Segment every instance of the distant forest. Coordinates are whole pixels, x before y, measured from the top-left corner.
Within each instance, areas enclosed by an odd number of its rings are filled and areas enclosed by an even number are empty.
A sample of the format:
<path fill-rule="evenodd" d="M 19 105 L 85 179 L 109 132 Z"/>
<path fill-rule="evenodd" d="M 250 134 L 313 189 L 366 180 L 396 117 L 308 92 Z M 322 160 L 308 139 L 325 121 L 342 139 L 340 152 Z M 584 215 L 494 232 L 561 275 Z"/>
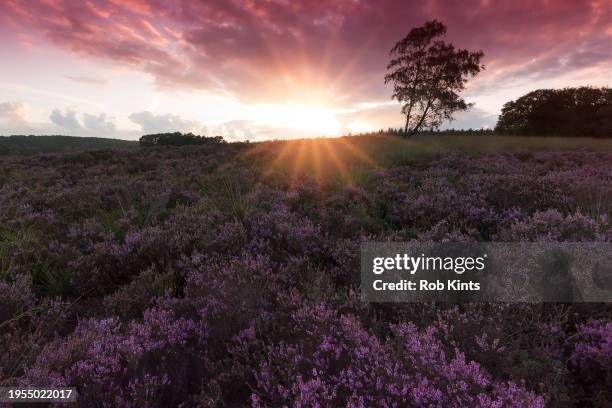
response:
<path fill-rule="evenodd" d="M 160 146 L 173 146 L 196 145 L 211 144 L 226 143 L 222 136 L 209 137 L 197 135 L 190 133 L 173 132 L 171 133 L 163 133 L 143 135 L 139 141 L 141 146 L 147 147 Z"/>
<path fill-rule="evenodd" d="M 501 134 L 546 136 L 544 135 L 561 136 L 612 137 L 612 89 L 607 87 L 596 88 L 592 87 L 580 87 L 576 88 L 552 89 L 542 89 L 530 92 L 514 101 L 507 102 L 503 107 L 494 132 Z"/>
<path fill-rule="evenodd" d="M 131 148 L 139 146 L 137 142 L 118 139 L 87 137 L 79 137 L 56 135 L 42 136 L 26 135 L 15 135 L 7 137 L 0 135 L 0 155 L 21 155 L 45 153 L 53 153 L 72 152 L 96 150 L 108 149 Z"/>

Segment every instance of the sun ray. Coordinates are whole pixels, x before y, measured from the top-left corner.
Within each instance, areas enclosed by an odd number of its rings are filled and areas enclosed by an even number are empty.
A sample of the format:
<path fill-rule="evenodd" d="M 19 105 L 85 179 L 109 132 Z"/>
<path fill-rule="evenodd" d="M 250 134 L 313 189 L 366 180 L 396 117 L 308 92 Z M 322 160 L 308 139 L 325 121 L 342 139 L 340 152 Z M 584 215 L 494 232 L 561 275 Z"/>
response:
<path fill-rule="evenodd" d="M 264 171 L 259 179 L 258 184 L 262 183 L 270 177 L 276 170 L 282 166 L 283 162 L 290 154 L 291 150 L 295 150 L 295 145 L 290 142 L 278 142 L 280 145 L 280 147 L 275 146 L 274 148 L 277 152 L 274 157 Z"/>
<path fill-rule="evenodd" d="M 335 84 L 342 82 L 346 76 L 350 76 L 352 70 L 358 63 L 362 62 L 362 58 L 366 51 L 371 48 L 371 43 L 375 40 L 376 33 L 372 33 L 364 43 L 353 54 L 349 61 L 344 65 L 342 69 L 336 77 L 334 83 Z"/>
<path fill-rule="evenodd" d="M 287 142 L 290 144 L 297 144 L 297 152 L 295 156 L 295 160 L 292 171 L 289 186 L 289 190 L 293 190 L 296 186 L 303 170 L 305 155 L 305 140 L 300 140 L 295 142 Z"/>
<path fill-rule="evenodd" d="M 365 153 L 355 146 L 344 137 L 337 139 L 340 144 L 344 147 L 354 156 L 360 160 L 367 165 L 375 169 L 376 169 L 380 166 Z"/>
<path fill-rule="evenodd" d="M 323 164 L 323 158 L 321 152 L 321 144 L 320 139 L 317 140 L 309 141 L 308 145 L 309 159 L 312 164 L 314 168 L 314 175 L 316 183 L 320 188 L 324 184 Z"/>
<path fill-rule="evenodd" d="M 335 147 L 330 145 L 329 139 L 322 139 L 321 142 L 326 152 L 326 153 L 333 165 L 339 173 L 342 180 L 346 183 L 350 185 L 352 184 L 352 180 L 350 176 L 346 165 L 339 157 Z"/>

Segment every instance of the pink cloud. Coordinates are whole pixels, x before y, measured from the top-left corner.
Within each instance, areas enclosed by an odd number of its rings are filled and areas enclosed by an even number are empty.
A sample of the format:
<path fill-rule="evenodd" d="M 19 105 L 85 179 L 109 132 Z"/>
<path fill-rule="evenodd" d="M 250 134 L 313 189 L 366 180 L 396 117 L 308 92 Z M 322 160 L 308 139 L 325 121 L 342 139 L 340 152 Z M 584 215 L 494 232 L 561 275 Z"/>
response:
<path fill-rule="evenodd" d="M 460 2 L 447 0 L 411 1 L 380 0 L 375 2 L 354 0 L 254 1 L 208 0 L 204 2 L 147 0 L 53 0 L 20 2 L 9 0 L 0 4 L 0 17 L 18 30 L 41 33 L 52 43 L 82 55 L 104 58 L 151 74 L 160 87 L 184 87 L 229 93 L 243 99 L 269 101 L 329 98 L 332 102 L 369 100 L 389 97 L 382 83 L 388 51 L 410 28 L 432 18 L 437 18 L 448 24 L 448 38 L 459 47 L 484 50 L 487 69 L 486 77 L 490 82 L 558 75 L 582 68 L 600 65 L 610 60 L 610 13 L 605 0 L 552 2 L 544 0 L 528 1 L 496 1 L 468 0 Z"/>
<path fill-rule="evenodd" d="M 110 82 L 104 78 L 95 77 L 89 76 L 77 76 L 67 75 L 66 78 L 72 81 L 85 84 L 92 85 L 106 85 Z"/>
<path fill-rule="evenodd" d="M 11 101 L 13 102 L 0 102 L 0 119 L 4 119 L 15 122 L 25 122 L 26 120 L 27 109 L 25 103 L 20 102 Z"/>

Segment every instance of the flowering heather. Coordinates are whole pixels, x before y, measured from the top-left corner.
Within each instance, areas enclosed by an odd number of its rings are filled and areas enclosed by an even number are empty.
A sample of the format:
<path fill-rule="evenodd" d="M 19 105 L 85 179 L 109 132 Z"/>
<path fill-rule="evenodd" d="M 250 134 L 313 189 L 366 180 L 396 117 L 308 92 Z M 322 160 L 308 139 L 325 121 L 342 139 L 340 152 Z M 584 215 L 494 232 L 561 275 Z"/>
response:
<path fill-rule="evenodd" d="M 608 304 L 379 304 L 359 300 L 359 248 L 362 241 L 612 241 L 612 153 L 581 151 L 451 154 L 398 157 L 398 153 L 367 148 L 374 140 L 356 141 L 305 142 L 210 145 L 0 158 L 0 381 L 1 385 L 76 386 L 81 406 L 162 407 L 172 406 L 331 407 L 526 407 L 609 406 L 612 402 L 612 310 Z M 336 151 L 314 161 L 314 152 Z M 371 152 L 367 157 L 355 153 L 355 149 Z"/>

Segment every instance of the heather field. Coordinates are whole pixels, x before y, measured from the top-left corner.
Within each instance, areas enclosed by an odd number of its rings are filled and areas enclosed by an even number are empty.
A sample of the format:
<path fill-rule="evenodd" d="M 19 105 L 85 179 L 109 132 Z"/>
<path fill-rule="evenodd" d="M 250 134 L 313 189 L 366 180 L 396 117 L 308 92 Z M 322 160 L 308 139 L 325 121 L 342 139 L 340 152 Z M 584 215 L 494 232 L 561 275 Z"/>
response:
<path fill-rule="evenodd" d="M 77 386 L 80 406 L 167 407 L 171 406 L 250 407 L 530 407 L 609 406 L 612 402 L 612 306 L 608 304 L 456 304 L 368 303 L 360 301 L 360 243 L 366 241 L 612 241 L 612 139 L 448 136 L 402 138 L 382 135 L 259 143 L 230 143 L 28 156 L 0 156 L 0 385 Z"/>

